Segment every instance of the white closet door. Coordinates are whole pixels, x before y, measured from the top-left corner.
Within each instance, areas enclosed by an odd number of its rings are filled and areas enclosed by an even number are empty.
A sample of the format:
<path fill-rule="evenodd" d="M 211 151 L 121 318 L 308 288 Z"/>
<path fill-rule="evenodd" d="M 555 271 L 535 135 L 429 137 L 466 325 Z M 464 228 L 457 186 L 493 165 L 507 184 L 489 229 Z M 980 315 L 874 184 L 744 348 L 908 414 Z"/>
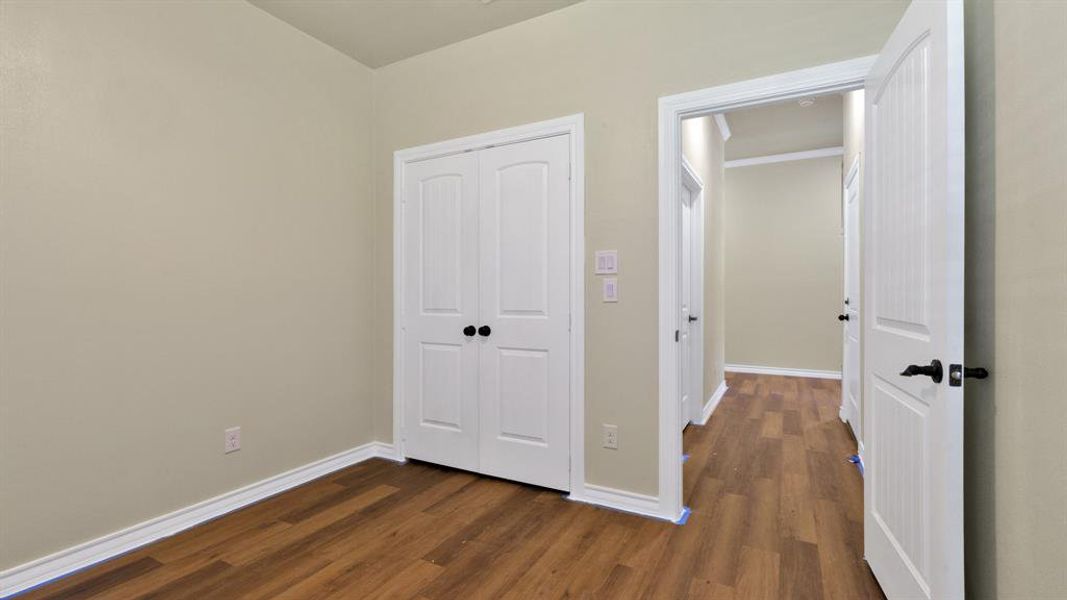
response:
<path fill-rule="evenodd" d="M 479 335 L 480 352 L 481 472 L 492 475 L 557 489 L 569 489 L 569 200 L 569 137 L 559 136 L 487 149 L 480 152 L 480 325 L 490 328 L 487 336 Z"/>
<path fill-rule="evenodd" d="M 403 217 L 403 296 L 404 408 L 404 452 L 410 457 L 470 470 L 478 470 L 478 343 L 475 336 L 464 335 L 464 327 L 478 325 L 478 187 L 476 153 L 467 153 L 410 164 L 405 169 Z"/>

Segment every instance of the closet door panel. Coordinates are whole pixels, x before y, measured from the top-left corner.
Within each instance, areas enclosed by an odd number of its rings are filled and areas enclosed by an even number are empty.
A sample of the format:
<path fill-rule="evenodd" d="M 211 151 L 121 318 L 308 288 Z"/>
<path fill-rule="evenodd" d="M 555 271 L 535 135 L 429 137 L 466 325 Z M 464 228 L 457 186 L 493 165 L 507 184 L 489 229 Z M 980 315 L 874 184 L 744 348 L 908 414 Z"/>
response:
<path fill-rule="evenodd" d="M 480 200 L 479 229 L 480 262 L 479 325 L 490 327 L 489 335 L 479 335 L 480 438 L 480 469 L 483 473 L 558 489 L 569 488 L 569 285 L 570 279 L 569 220 L 569 140 L 567 135 L 485 149 L 479 155 Z"/>
<path fill-rule="evenodd" d="M 463 328 L 477 323 L 478 255 L 478 203 L 477 156 L 464 154 L 408 164 L 405 170 L 404 201 L 402 209 L 403 253 L 403 313 L 402 350 L 404 354 L 404 411 L 402 429 L 406 456 L 470 470 L 478 470 L 478 346 L 474 338 L 464 334 Z"/>

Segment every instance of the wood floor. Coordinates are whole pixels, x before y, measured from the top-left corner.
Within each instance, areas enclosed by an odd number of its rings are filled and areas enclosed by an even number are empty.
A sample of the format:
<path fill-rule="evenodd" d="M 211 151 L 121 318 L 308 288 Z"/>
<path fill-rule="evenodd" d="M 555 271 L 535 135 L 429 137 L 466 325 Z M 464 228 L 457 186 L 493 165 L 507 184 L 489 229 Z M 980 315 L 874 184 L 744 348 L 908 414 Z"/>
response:
<path fill-rule="evenodd" d="M 349 468 L 24 595 L 28 598 L 564 598 L 882 598 L 881 592 L 862 559 L 862 481 L 856 468 L 845 461 L 855 446 L 838 417 L 839 385 L 836 381 L 731 374 L 729 392 L 706 427 L 691 426 L 686 430 L 685 499 L 693 513 L 683 527 L 568 501 L 559 493 L 418 463 L 399 465 L 377 459 Z"/>

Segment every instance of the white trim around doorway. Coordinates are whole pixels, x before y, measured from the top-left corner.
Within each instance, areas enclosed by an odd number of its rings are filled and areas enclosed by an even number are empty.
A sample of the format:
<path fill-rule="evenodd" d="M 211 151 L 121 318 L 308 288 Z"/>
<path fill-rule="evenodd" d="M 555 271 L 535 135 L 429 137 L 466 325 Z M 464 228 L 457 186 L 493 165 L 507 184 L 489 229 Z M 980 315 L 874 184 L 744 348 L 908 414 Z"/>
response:
<path fill-rule="evenodd" d="M 736 109 L 811 96 L 849 91 L 863 87 L 865 78 L 877 57 L 869 56 L 660 98 L 658 105 L 659 147 L 658 175 L 659 245 L 658 387 L 659 491 L 657 513 L 662 518 L 676 520 L 682 516 L 682 433 L 677 426 L 680 416 L 678 412 L 679 354 L 674 334 L 678 328 L 679 236 L 680 215 L 677 200 L 681 177 L 681 120 L 685 118 L 721 113 Z"/>

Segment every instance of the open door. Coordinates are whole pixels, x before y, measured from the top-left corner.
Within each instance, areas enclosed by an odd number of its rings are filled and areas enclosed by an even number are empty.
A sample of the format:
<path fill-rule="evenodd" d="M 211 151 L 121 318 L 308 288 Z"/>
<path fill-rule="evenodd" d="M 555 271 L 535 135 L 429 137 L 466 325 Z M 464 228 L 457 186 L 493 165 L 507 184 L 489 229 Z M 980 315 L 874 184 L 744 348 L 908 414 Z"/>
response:
<path fill-rule="evenodd" d="M 703 406 L 703 375 L 702 352 L 703 338 L 699 312 L 703 312 L 703 184 L 687 161 L 683 160 L 682 183 L 680 190 L 681 215 L 680 276 L 680 307 L 679 330 L 680 356 L 680 426 L 682 430 L 701 413 Z"/>
<path fill-rule="evenodd" d="M 843 322 L 842 403 L 840 413 L 841 419 L 850 426 L 857 441 L 860 456 L 864 456 L 861 413 L 859 404 L 860 396 L 861 375 L 859 371 L 861 365 L 860 334 L 861 323 L 860 264 L 860 171 L 861 157 L 857 155 L 845 178 L 842 197 L 844 245 L 844 285 L 842 314 L 837 317 Z"/>
<path fill-rule="evenodd" d="M 864 483 L 865 555 L 888 598 L 964 598 L 963 499 L 963 388 L 957 365 L 963 364 L 964 236 L 964 183 L 963 8 L 961 0 L 913 1 L 871 71 L 866 84 L 865 304 L 864 431 L 866 474 Z"/>

